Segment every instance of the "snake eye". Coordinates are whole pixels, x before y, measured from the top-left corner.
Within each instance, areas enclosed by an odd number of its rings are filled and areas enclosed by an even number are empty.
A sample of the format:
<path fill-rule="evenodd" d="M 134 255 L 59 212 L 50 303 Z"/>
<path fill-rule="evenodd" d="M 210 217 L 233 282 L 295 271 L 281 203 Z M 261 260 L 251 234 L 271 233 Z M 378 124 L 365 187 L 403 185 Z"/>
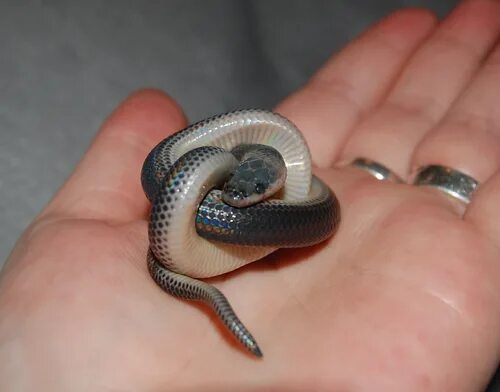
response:
<path fill-rule="evenodd" d="M 266 189 L 265 185 L 261 183 L 257 183 L 255 186 L 255 192 L 259 194 L 263 194 L 264 193 Z"/>

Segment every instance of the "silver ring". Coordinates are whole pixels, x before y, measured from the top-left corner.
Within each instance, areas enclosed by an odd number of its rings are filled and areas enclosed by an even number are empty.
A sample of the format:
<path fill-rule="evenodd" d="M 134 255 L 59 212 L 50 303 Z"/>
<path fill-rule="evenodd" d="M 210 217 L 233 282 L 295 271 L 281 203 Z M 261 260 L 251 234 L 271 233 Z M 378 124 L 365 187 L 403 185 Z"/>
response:
<path fill-rule="evenodd" d="M 400 177 L 383 165 L 375 161 L 364 158 L 357 158 L 351 162 L 351 165 L 366 171 L 374 177 L 379 180 L 386 180 L 401 183 L 404 181 Z"/>
<path fill-rule="evenodd" d="M 479 184 L 475 179 L 457 170 L 448 167 L 437 165 L 431 165 L 420 168 L 412 184 L 419 186 L 432 186 L 449 195 L 467 204 L 470 202 L 472 195 L 477 188 Z"/>

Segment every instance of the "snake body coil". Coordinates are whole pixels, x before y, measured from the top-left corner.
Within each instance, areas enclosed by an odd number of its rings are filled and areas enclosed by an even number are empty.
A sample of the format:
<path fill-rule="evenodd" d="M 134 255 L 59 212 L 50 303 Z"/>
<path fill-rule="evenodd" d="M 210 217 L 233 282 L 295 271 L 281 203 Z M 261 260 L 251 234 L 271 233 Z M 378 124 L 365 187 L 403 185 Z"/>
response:
<path fill-rule="evenodd" d="M 158 285 L 170 294 L 185 299 L 200 300 L 209 304 L 228 328 L 241 343 L 257 356 L 263 355 L 255 340 L 235 314 L 224 295 L 216 288 L 195 278 L 209 277 L 226 273 L 265 256 L 280 247 L 299 247 L 317 244 L 332 235 L 340 219 L 338 202 L 328 187 L 312 175 L 309 149 L 300 132 L 290 121 L 275 113 L 258 110 L 246 110 L 216 116 L 189 126 L 160 142 L 147 157 L 142 170 L 142 185 L 152 205 L 149 228 L 150 248 L 148 255 L 148 267 L 151 275 Z M 267 189 L 271 189 L 274 177 L 285 183 L 278 193 L 279 198 L 272 198 L 241 208 L 226 203 L 229 196 L 234 196 L 234 201 L 244 205 L 242 199 L 247 196 L 251 203 L 255 202 L 250 193 L 256 181 L 255 191 L 266 196 Z M 259 154 L 270 162 L 266 170 L 259 158 Z M 279 173 L 281 165 L 286 166 L 286 176 Z M 239 159 L 247 155 L 251 156 L 248 161 L 240 163 Z M 254 173 L 258 180 L 251 179 L 250 172 Z M 220 192 L 225 183 L 225 193 Z M 231 183 L 231 176 L 238 179 Z M 256 144 L 265 146 L 251 147 Z"/>

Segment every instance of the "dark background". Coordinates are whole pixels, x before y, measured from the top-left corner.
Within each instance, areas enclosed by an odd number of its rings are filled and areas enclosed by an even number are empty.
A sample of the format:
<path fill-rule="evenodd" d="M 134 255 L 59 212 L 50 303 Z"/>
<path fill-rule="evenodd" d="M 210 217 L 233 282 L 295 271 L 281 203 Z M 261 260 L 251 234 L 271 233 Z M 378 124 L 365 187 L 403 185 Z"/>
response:
<path fill-rule="evenodd" d="M 302 84 L 329 56 L 370 25 L 392 11 L 405 6 L 425 6 L 443 16 L 458 2 L 450 0 L 310 1 L 223 1 L 48 1 L 0 0 L 0 267 L 20 233 L 62 183 L 82 155 L 106 115 L 132 90 L 146 86 L 154 86 L 164 89 L 182 105 L 191 120 L 237 108 L 252 107 L 269 108 Z M 489 391 L 500 391 L 500 384 Z"/>

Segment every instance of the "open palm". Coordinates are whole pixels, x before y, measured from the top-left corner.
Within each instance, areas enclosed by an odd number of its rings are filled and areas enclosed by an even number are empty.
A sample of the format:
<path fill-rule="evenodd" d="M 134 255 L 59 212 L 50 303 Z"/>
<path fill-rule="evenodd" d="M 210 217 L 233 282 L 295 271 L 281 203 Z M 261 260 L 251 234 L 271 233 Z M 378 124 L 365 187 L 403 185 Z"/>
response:
<path fill-rule="evenodd" d="M 308 138 L 319 176 L 336 192 L 342 208 L 342 223 L 334 239 L 308 249 L 282 250 L 259 262 L 210 281 L 223 291 L 261 346 L 265 358 L 257 359 L 244 352 L 205 306 L 180 301 L 162 292 L 149 276 L 146 266 L 148 203 L 139 185 L 142 161 L 155 143 L 186 124 L 183 114 L 171 99 L 154 89 L 134 93 L 110 116 L 71 178 L 19 240 L 0 278 L 0 386 L 2 390 L 93 391 L 283 390 L 374 391 L 474 391 L 484 386 L 497 365 L 500 336 L 500 225 L 500 173 L 500 112 L 493 110 L 500 98 L 500 71 L 500 48 L 493 49 L 500 30 L 500 2 L 470 1 L 462 4 L 440 25 L 426 10 L 404 10 L 387 17 L 333 58 L 302 88 L 275 109 L 295 122 Z M 361 170 L 341 165 L 359 156 L 380 161 L 407 180 L 415 166 L 440 163 L 470 173 L 482 184 L 468 208 L 435 190 L 376 180 Z"/>

